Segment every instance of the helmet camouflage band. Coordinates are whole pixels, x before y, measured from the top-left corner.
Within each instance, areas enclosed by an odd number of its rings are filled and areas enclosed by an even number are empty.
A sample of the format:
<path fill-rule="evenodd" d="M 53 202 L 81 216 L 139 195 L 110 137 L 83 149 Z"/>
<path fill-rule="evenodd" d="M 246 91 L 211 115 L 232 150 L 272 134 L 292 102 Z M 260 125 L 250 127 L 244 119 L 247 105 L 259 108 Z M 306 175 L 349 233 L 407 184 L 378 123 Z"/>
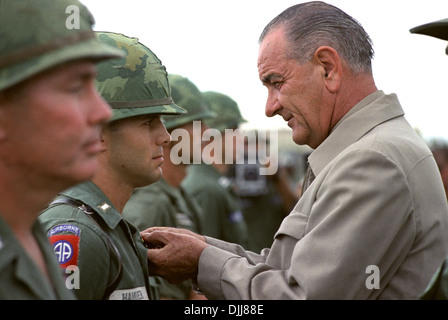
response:
<path fill-rule="evenodd" d="M 32 76 L 51 68 L 69 61 L 80 59 L 91 59 L 96 61 L 123 56 L 122 52 L 99 42 L 96 38 L 92 28 L 94 20 L 88 9 L 77 0 L 27 0 L 15 0 L 13 1 L 0 1 L 0 91 L 11 87 Z M 74 28 L 67 24 L 71 10 L 80 19 Z"/>
<path fill-rule="evenodd" d="M 188 114 L 180 116 L 169 116 L 163 117 L 164 123 L 167 129 L 173 129 L 197 120 L 202 120 L 215 117 L 216 113 L 210 110 L 201 93 L 194 83 L 191 82 L 188 78 L 177 75 L 169 74 L 168 78 L 171 88 L 172 97 L 177 104 L 187 110 Z"/>
<path fill-rule="evenodd" d="M 102 62 L 98 64 L 97 68 L 98 74 L 96 78 L 96 85 L 99 92 L 113 109 L 113 114 L 112 121 L 135 116 L 147 114 L 185 114 L 186 110 L 176 105 L 171 97 L 171 92 L 166 69 L 156 55 L 148 48 L 139 42 L 137 38 L 132 38 L 121 34 L 108 32 L 97 32 L 98 39 L 102 42 L 123 51 L 126 57 L 120 59 L 116 59 Z"/>
<path fill-rule="evenodd" d="M 213 119 L 206 120 L 206 123 L 209 127 L 217 129 L 222 132 L 226 129 L 236 129 L 238 126 L 246 121 L 242 116 L 238 106 L 236 102 L 228 96 L 224 94 L 212 91 L 202 92 L 205 100 L 213 111 L 216 111 L 217 117 Z"/>

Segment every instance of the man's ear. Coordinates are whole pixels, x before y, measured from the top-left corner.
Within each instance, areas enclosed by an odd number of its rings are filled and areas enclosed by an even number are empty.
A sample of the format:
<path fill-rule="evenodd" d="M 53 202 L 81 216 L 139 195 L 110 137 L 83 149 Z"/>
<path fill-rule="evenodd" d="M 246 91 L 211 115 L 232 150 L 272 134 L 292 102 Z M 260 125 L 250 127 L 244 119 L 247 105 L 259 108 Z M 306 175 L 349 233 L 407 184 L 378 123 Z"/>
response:
<path fill-rule="evenodd" d="M 315 52 L 313 58 L 314 60 L 321 68 L 327 90 L 332 93 L 336 93 L 340 87 L 342 76 L 342 63 L 341 58 L 338 53 L 334 48 L 327 46 L 320 46 Z"/>

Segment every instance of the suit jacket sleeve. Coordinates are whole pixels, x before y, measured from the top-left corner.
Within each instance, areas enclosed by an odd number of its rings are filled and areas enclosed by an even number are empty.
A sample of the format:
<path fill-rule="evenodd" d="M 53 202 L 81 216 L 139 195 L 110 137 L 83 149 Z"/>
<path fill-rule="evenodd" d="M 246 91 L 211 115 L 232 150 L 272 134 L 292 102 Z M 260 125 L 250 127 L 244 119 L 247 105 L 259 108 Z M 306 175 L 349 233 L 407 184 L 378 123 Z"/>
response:
<path fill-rule="evenodd" d="M 413 210 L 413 205 L 406 176 L 396 163 L 380 152 L 367 149 L 352 149 L 338 156 L 338 161 L 332 161 L 319 175 L 297 204 L 293 211 L 284 220 L 277 233 L 271 249 L 258 256 L 231 245 L 213 241 L 208 241 L 214 245 L 205 249 L 199 261 L 198 285 L 210 299 L 365 299 L 376 292 L 366 285 L 369 275 L 367 267 L 374 265 L 379 268 L 380 286 L 396 272 L 411 246 L 416 232 Z"/>

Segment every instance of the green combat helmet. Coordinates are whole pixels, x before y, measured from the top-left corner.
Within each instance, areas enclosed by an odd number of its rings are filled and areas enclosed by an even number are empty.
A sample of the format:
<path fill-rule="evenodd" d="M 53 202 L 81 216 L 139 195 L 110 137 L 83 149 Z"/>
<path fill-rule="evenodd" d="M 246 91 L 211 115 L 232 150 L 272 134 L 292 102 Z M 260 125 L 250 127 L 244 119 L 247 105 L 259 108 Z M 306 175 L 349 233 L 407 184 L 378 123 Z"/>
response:
<path fill-rule="evenodd" d="M 440 20 L 429 23 L 415 27 L 409 30 L 412 33 L 426 35 L 444 40 L 448 40 L 448 18 L 446 19 Z M 446 53 L 448 56 L 448 45 L 446 49 Z"/>
<path fill-rule="evenodd" d="M 411 33 L 426 35 L 438 38 L 444 40 L 448 40 L 448 19 L 443 19 L 415 27 L 410 30 Z"/>
<path fill-rule="evenodd" d="M 98 41 L 92 29 L 94 19 L 86 7 L 76 0 L 2 0 L 0 4 L 0 91 L 13 86 L 30 77 L 51 68 L 69 61 L 80 59 L 90 59 L 97 61 L 112 58 L 117 58 L 123 56 L 121 52 Z"/>
<path fill-rule="evenodd" d="M 97 32 L 98 39 L 104 43 L 124 51 L 125 57 L 121 59 L 116 59 L 103 62 L 97 65 L 98 74 L 96 78 L 96 85 L 99 92 L 113 109 L 113 116 L 111 121 L 146 114 L 185 114 L 186 110 L 176 105 L 171 97 L 171 93 L 166 70 L 156 55 L 148 48 L 139 42 L 137 38 L 132 38 L 121 34 L 108 32 Z"/>
<path fill-rule="evenodd" d="M 201 93 L 194 83 L 193 83 L 187 78 L 177 75 L 169 74 L 168 78 L 171 88 L 172 97 L 176 103 L 184 108 L 188 111 L 188 114 L 183 116 L 167 116 L 163 118 L 166 128 L 170 130 L 197 120 L 202 120 L 215 117 L 216 113 L 210 110 Z"/>
<path fill-rule="evenodd" d="M 236 102 L 228 96 L 224 94 L 212 91 L 208 91 L 203 93 L 204 98 L 212 110 L 217 113 L 217 117 L 213 119 L 207 120 L 206 123 L 209 127 L 217 129 L 222 132 L 226 129 L 236 129 L 241 123 L 247 122 L 242 116 L 238 106 Z"/>

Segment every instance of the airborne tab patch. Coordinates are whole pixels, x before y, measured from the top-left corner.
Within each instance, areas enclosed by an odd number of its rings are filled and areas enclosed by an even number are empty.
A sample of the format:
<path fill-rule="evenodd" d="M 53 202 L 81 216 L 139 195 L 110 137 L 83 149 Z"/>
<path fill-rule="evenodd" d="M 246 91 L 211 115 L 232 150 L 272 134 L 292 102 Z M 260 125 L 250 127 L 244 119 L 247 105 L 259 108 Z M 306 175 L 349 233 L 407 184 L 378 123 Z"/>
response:
<path fill-rule="evenodd" d="M 80 232 L 80 228 L 74 225 L 68 225 L 64 224 L 62 225 L 58 225 L 50 229 L 48 233 L 48 237 L 50 237 L 57 234 L 64 233 L 68 233 L 73 234 L 79 236 Z"/>

